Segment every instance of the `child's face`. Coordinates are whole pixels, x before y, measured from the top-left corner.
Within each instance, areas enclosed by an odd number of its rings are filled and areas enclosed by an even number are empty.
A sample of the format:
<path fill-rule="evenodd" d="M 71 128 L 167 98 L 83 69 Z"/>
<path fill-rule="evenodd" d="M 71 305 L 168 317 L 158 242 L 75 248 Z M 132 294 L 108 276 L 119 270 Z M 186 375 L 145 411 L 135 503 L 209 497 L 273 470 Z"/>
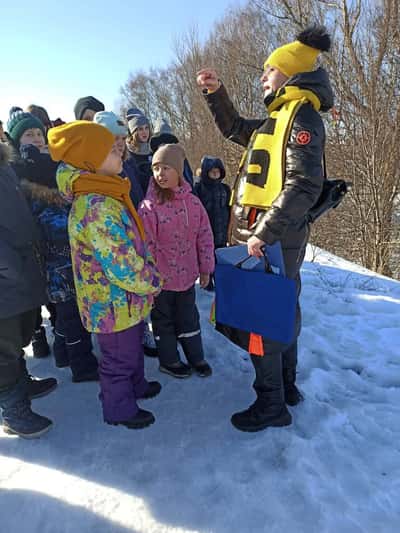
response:
<path fill-rule="evenodd" d="M 126 145 L 126 136 L 118 135 L 116 135 L 115 138 L 114 146 L 122 158 L 123 153 L 124 153 Z"/>
<path fill-rule="evenodd" d="M 150 134 L 149 126 L 148 125 L 144 125 L 137 128 L 139 142 L 145 143 L 148 142 Z"/>
<path fill-rule="evenodd" d="M 114 144 L 107 157 L 104 161 L 102 165 L 98 170 L 98 173 L 106 175 L 118 175 L 122 170 L 122 161 L 121 156 Z"/>
<path fill-rule="evenodd" d="M 208 175 L 209 178 L 215 180 L 219 179 L 221 175 L 220 169 L 216 167 L 214 167 L 209 170 Z"/>
<path fill-rule="evenodd" d="M 180 180 L 178 172 L 173 168 L 167 165 L 159 164 L 153 165 L 153 172 L 154 178 L 159 186 L 164 189 L 171 189 L 177 187 L 179 184 Z"/>
<path fill-rule="evenodd" d="M 40 128 L 31 128 L 26 130 L 23 134 L 20 139 L 20 145 L 28 145 L 30 144 L 36 146 L 41 152 L 45 147 L 45 141 L 43 133 Z"/>
<path fill-rule="evenodd" d="M 276 68 L 268 65 L 266 69 L 263 73 L 260 79 L 261 80 L 264 92 L 264 98 L 270 94 L 275 92 L 286 83 L 288 79 L 283 73 Z"/>
<path fill-rule="evenodd" d="M 81 120 L 92 121 L 93 121 L 94 116 L 96 112 L 97 111 L 95 111 L 91 109 L 86 109 L 83 114 Z"/>

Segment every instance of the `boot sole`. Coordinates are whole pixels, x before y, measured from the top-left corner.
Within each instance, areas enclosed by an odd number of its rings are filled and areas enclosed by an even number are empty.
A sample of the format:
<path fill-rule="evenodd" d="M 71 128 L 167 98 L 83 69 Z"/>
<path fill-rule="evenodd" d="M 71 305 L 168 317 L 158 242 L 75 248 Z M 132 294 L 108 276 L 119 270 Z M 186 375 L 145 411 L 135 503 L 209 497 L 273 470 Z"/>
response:
<path fill-rule="evenodd" d="M 124 423 L 120 422 L 107 422 L 107 424 L 115 426 L 121 425 L 127 428 L 128 429 L 143 429 L 151 425 L 155 422 L 155 418 L 153 418 L 153 420 L 148 422 L 138 423 L 134 425 L 128 425 Z"/>
<path fill-rule="evenodd" d="M 46 396 L 56 389 L 58 385 L 58 383 L 52 387 L 41 393 L 34 395 L 28 395 L 28 398 L 31 400 Z"/>
<path fill-rule="evenodd" d="M 283 427 L 291 425 L 292 421 L 292 418 L 289 412 L 288 414 L 281 418 L 275 421 L 271 420 L 270 422 L 258 425 L 259 426 L 243 426 L 237 425 L 231 420 L 232 425 L 238 430 L 245 432 L 256 432 L 261 431 L 270 427 Z"/>
<path fill-rule="evenodd" d="M 16 435 L 22 438 L 28 439 L 33 439 L 38 438 L 48 432 L 51 428 L 53 424 L 50 424 L 50 425 L 43 429 L 39 431 L 34 433 L 26 434 L 19 432 L 16 431 L 9 427 L 4 427 L 3 425 L 3 430 L 6 434 L 11 435 Z"/>
<path fill-rule="evenodd" d="M 159 371 L 169 375 L 176 378 L 181 379 L 185 379 L 191 377 L 192 374 L 190 373 L 182 375 L 178 375 L 169 370 L 164 367 L 160 366 L 159 369 Z"/>

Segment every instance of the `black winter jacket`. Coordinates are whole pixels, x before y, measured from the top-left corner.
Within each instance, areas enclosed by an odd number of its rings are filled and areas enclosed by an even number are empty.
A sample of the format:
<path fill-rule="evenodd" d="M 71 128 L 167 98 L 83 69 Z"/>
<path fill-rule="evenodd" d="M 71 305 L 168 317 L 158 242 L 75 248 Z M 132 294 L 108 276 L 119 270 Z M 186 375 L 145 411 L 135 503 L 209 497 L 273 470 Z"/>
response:
<path fill-rule="evenodd" d="M 47 301 L 45 293 L 45 283 L 39 259 L 39 236 L 37 228 L 28 205 L 20 189 L 17 177 L 12 169 L 8 164 L 8 156 L 9 148 L 0 142 L 0 318 L 8 318 L 38 307 Z"/>
<path fill-rule="evenodd" d="M 225 176 L 225 169 L 222 162 L 219 158 L 214 158 L 206 156 L 202 159 L 201 166 L 201 176 L 200 180 L 195 186 L 194 191 L 201 201 L 207 212 L 213 232 L 215 248 L 226 246 L 230 210 L 229 206 L 230 196 L 230 187 L 222 182 Z M 219 168 L 222 176 L 217 180 L 209 179 L 208 172 L 213 168 Z"/>
<path fill-rule="evenodd" d="M 318 199 L 322 189 L 323 179 L 322 157 L 325 141 L 325 130 L 320 114 L 308 103 L 301 107 L 294 120 L 286 151 L 286 163 L 283 188 L 279 196 L 268 210 L 258 210 L 255 223 L 249 228 L 249 207 L 245 207 L 235 202 L 232 208 L 231 226 L 229 239 L 231 244 L 244 244 L 253 234 L 270 245 L 280 239 L 283 247 L 298 248 L 304 246 L 304 237 L 305 215 Z M 253 132 L 262 126 L 266 120 L 248 120 L 240 116 L 233 106 L 224 87 L 222 85 L 216 92 L 204 95 L 218 127 L 225 137 L 243 146 L 247 146 Z M 317 95 L 321 103 L 321 111 L 326 111 L 333 106 L 333 96 L 328 77 L 323 68 L 312 72 L 299 74 L 291 78 L 287 84 L 310 90 Z M 299 144 L 296 139 L 298 133 L 304 130 L 311 134 L 311 142 L 305 145 Z"/>

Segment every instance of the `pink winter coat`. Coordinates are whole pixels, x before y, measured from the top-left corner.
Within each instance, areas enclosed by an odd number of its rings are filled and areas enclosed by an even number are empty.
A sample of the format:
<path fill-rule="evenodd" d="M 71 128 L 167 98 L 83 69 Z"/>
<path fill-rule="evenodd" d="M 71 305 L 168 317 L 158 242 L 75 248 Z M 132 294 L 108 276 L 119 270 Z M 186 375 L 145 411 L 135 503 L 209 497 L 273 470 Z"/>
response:
<path fill-rule="evenodd" d="M 184 291 L 192 286 L 200 274 L 211 274 L 215 269 L 213 236 L 207 213 L 200 201 L 191 191 L 190 185 L 186 181 L 174 190 L 175 195 L 173 200 L 161 204 L 157 199 L 152 177 L 145 200 L 141 204 L 139 210 L 145 227 L 147 245 L 154 259 L 164 281 L 163 290 Z"/>

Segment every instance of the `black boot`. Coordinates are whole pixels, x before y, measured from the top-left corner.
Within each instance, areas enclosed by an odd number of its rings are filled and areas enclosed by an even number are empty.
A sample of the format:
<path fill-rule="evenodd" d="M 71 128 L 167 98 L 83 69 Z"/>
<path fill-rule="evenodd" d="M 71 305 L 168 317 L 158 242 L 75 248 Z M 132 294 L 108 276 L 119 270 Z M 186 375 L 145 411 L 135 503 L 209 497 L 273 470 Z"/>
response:
<path fill-rule="evenodd" d="M 156 381 L 152 381 L 148 382 L 148 388 L 145 392 L 141 398 L 142 399 L 150 399 L 156 397 L 161 391 L 162 387 L 160 383 Z"/>
<path fill-rule="evenodd" d="M 256 377 L 254 384 L 254 388 L 257 394 L 257 399 L 247 410 L 234 414 L 231 418 L 232 423 L 238 430 L 253 432 L 262 430 L 268 427 L 278 427 L 290 425 L 292 420 L 291 416 L 286 407 L 284 399 L 282 372 L 282 353 L 271 353 L 263 356 L 263 357 L 251 355 L 251 360 L 255 369 Z"/>
<path fill-rule="evenodd" d="M 30 403 L 28 400 L 23 400 L 3 411 L 3 429 L 6 434 L 17 435 L 24 438 L 30 439 L 39 437 L 48 431 L 52 425 L 52 421 L 46 417 L 39 415 L 31 410 Z"/>
<path fill-rule="evenodd" d="M 3 423 L 3 428 L 6 433 L 20 436 L 26 438 L 37 438 L 49 430 L 52 424 L 51 420 L 35 413 L 31 410 L 30 401 L 27 397 L 26 392 L 26 377 L 22 375 L 16 385 L 7 390 L 0 392 L 0 406 L 2 411 Z"/>
<path fill-rule="evenodd" d="M 303 395 L 297 387 L 295 383 L 296 379 L 296 370 L 292 368 L 284 368 L 283 370 L 284 392 L 286 405 L 294 406 L 303 401 L 304 399 Z"/>
<path fill-rule="evenodd" d="M 38 358 L 42 358 L 46 357 L 50 355 L 50 350 L 46 336 L 45 329 L 43 326 L 40 326 L 40 329 L 35 330 L 32 340 L 33 357 Z"/>
<path fill-rule="evenodd" d="M 281 390 L 261 394 L 250 407 L 244 411 L 236 413 L 231 417 L 231 421 L 234 427 L 239 430 L 249 432 L 255 432 L 266 429 L 268 427 L 279 427 L 291 425 L 292 418 L 281 398 Z"/>
<path fill-rule="evenodd" d="M 29 374 L 26 387 L 27 395 L 29 399 L 33 399 L 45 396 L 51 392 L 56 388 L 58 384 L 56 378 L 46 378 L 42 379 L 34 378 Z"/>
<path fill-rule="evenodd" d="M 107 422 L 108 424 L 115 425 L 123 425 L 129 429 L 141 429 L 146 427 L 154 423 L 155 421 L 154 415 L 150 411 L 142 410 L 144 409 L 139 409 L 136 415 L 129 420 L 118 422 Z"/>
<path fill-rule="evenodd" d="M 21 367 L 21 374 L 25 389 L 24 388 L 25 393 L 30 400 L 44 396 L 48 394 L 56 388 L 58 384 L 56 378 L 47 378 L 41 379 L 32 377 L 28 372 L 27 368 L 26 361 L 22 354 L 20 361 Z"/>

